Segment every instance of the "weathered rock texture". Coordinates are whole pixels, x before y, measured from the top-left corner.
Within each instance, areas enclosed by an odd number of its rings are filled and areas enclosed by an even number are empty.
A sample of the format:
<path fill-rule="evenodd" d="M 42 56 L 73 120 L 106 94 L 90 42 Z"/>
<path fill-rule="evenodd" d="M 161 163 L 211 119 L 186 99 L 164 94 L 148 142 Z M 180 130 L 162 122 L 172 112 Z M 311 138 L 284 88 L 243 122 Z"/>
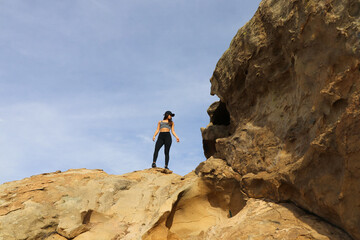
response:
<path fill-rule="evenodd" d="M 241 191 L 238 176 L 230 167 L 223 165 L 223 160 L 211 158 L 196 168 L 197 175 L 193 172 L 183 177 L 161 169 L 149 169 L 119 176 L 109 175 L 102 171 L 81 169 L 39 175 L 6 184 L 0 185 L 0 240 L 31 240 L 35 239 L 50 240 L 98 240 L 141 239 L 145 240 L 214 239 L 290 239 L 351 240 L 345 233 L 314 216 L 304 212 L 291 203 L 279 204 L 269 201 L 249 198 Z"/>
<path fill-rule="evenodd" d="M 35 176 L 0 186 L 0 240 L 64 239 L 85 240 L 141 239 L 145 240 L 184 239 L 251 239 L 255 240 L 276 239 L 321 239 L 341 240 L 360 239 L 360 28 L 360 0 L 264 0 L 253 18 L 237 33 L 230 46 L 218 62 L 212 78 L 211 94 L 216 94 L 221 99 L 209 107 L 210 124 L 202 131 L 205 155 L 209 159 L 202 163 L 191 173 L 183 177 L 158 168 L 139 171 L 119 176 L 109 175 L 102 171 L 81 169 Z"/>
<path fill-rule="evenodd" d="M 254 17 L 244 27 L 240 29 L 219 61 L 211 79 L 211 94 L 219 97 L 220 101 L 211 105 L 208 111 L 211 122 L 207 128 L 202 130 L 205 155 L 223 159 L 240 177 L 241 188 L 250 197 L 271 199 L 277 202 L 292 202 L 343 229 L 356 239 L 360 239 L 360 45 L 360 0 L 263 0 Z"/>
<path fill-rule="evenodd" d="M 177 199 L 178 194 L 188 182 L 181 180 L 181 176 L 156 169 L 119 176 L 109 175 L 100 170 L 91 170 L 81 169 L 79 170 L 72 170 L 62 173 L 55 173 L 35 176 L 19 181 L 4 184 L 0 186 L 0 240 L 17 239 L 104 239 L 137 239 L 156 223 L 159 218 L 163 218 L 171 211 L 172 205 Z"/>

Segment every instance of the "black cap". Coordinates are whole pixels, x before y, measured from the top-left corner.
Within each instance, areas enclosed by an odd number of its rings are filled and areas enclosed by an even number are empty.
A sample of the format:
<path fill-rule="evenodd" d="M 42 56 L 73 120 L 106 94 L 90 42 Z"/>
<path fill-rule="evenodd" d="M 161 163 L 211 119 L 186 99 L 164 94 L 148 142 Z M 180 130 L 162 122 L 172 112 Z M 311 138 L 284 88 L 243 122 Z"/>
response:
<path fill-rule="evenodd" d="M 164 115 L 165 116 L 171 115 L 173 117 L 176 115 L 170 111 L 166 111 Z"/>

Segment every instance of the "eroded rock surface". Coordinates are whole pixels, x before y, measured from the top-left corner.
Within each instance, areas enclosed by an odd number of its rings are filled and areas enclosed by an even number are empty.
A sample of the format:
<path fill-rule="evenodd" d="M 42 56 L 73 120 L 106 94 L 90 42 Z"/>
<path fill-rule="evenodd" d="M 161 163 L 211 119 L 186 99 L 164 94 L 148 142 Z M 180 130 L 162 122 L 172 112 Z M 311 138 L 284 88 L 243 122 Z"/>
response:
<path fill-rule="evenodd" d="M 139 171 L 119 176 L 109 175 L 100 170 L 79 169 L 40 175 L 1 185 L 0 210 L 0 240 L 31 240 L 35 239 L 50 240 L 63 240 L 67 239 L 82 240 L 98 240 L 141 239 L 146 240 L 215 239 L 272 239 L 325 239 L 345 240 L 350 239 L 344 232 L 315 217 L 304 212 L 291 203 L 281 204 L 248 198 L 240 188 L 238 176 L 231 168 L 222 164 L 223 160 L 210 158 L 191 173 L 183 177 L 158 168 Z"/>
<path fill-rule="evenodd" d="M 264 0 L 253 18 L 237 33 L 230 46 L 218 62 L 211 81 L 211 94 L 216 94 L 221 99 L 209 107 L 210 124 L 202 132 L 205 154 L 208 160 L 202 163 L 191 173 L 183 177 L 159 168 L 142 170 L 119 176 L 109 175 L 100 170 L 79 169 L 39 175 L 21 180 L 0 185 L 0 240 L 60 240 L 137 239 L 150 240 L 251 239 L 255 240 L 276 239 L 322 239 L 341 240 L 360 239 L 360 161 L 359 157 L 360 123 L 360 32 L 359 28 L 360 4 L 359 0 Z"/>
<path fill-rule="evenodd" d="M 68 171 L 35 176 L 19 181 L 7 183 L 0 186 L 0 239 L 4 240 L 17 239 L 109 239 L 137 239 L 151 227 L 163 215 L 171 211 L 172 205 L 177 199 L 177 195 L 186 181 L 180 176 L 163 169 L 153 169 L 127 174 L 121 176 L 109 175 L 100 170 L 77 169 Z"/>
<path fill-rule="evenodd" d="M 350 237 L 346 236 L 343 232 L 324 223 L 317 217 L 306 214 L 301 210 L 297 208 L 292 204 L 275 204 L 275 203 L 258 199 L 249 199 L 244 209 L 237 215 L 211 228 L 203 235 L 203 239 L 236 239 L 243 240 L 252 239 L 256 240 L 279 239 L 324 240 L 337 239 L 350 240 Z"/>
<path fill-rule="evenodd" d="M 356 239 L 360 239 L 360 59 L 360 2 L 356 0 L 321 0 L 317 1 L 299 0 L 263 0 L 254 17 L 245 26 L 240 29 L 219 61 L 211 79 L 211 94 L 216 94 L 221 100 L 209 107 L 210 125 L 202 131 L 205 153 L 207 157 L 213 156 L 222 160 L 241 176 L 241 188 L 250 197 L 271 199 L 275 201 L 290 201 L 344 229 Z M 230 122 L 212 120 L 229 118 Z"/>

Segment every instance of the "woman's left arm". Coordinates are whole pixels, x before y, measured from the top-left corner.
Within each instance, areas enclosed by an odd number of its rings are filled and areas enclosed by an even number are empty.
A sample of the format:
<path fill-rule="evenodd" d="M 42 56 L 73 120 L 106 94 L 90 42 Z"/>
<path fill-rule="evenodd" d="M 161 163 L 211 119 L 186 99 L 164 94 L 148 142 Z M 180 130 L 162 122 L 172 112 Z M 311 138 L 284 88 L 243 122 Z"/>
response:
<path fill-rule="evenodd" d="M 172 133 L 175 137 L 178 143 L 180 141 L 178 136 L 176 134 L 174 130 L 174 123 L 173 121 L 171 129 Z"/>

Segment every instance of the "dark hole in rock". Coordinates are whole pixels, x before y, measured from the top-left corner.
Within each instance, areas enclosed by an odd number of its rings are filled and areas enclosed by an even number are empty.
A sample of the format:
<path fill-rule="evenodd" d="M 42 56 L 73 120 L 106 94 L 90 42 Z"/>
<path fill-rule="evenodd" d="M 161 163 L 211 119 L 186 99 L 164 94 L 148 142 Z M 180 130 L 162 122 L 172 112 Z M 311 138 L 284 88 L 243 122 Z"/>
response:
<path fill-rule="evenodd" d="M 338 109 L 345 110 L 345 109 L 347 105 L 347 100 L 345 99 L 339 99 L 333 103 L 332 106 L 333 108 Z"/>
<path fill-rule="evenodd" d="M 93 212 L 94 211 L 90 209 L 90 210 L 82 212 L 82 224 L 88 224 L 90 221 L 91 216 Z"/>
<path fill-rule="evenodd" d="M 339 99 L 333 103 L 331 107 L 330 112 L 326 117 L 325 120 L 329 123 L 333 123 L 337 121 L 341 116 L 343 114 L 347 107 L 348 103 L 346 99 Z"/>
<path fill-rule="evenodd" d="M 226 107 L 225 103 L 221 102 L 217 108 L 214 112 L 210 120 L 214 125 L 229 125 L 230 123 L 230 115 Z"/>
<path fill-rule="evenodd" d="M 350 16 L 352 17 L 356 17 L 360 15 L 360 2 L 356 1 L 352 1 L 350 4 L 349 10 L 348 11 Z"/>
<path fill-rule="evenodd" d="M 214 155 L 216 151 L 215 144 L 215 140 L 203 140 L 203 144 L 204 154 L 206 158 L 209 158 Z"/>

